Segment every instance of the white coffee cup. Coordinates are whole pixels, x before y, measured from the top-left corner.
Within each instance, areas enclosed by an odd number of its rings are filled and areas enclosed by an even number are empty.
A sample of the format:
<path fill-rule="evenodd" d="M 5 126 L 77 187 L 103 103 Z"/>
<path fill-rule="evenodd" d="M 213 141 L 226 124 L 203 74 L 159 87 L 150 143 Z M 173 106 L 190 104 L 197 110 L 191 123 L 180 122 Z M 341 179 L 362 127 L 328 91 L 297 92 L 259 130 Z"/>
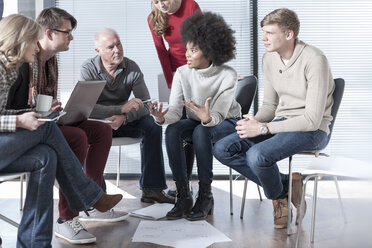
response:
<path fill-rule="evenodd" d="M 36 111 L 39 112 L 49 112 L 51 108 L 53 97 L 48 95 L 40 94 L 38 94 L 37 98 L 36 107 Z"/>

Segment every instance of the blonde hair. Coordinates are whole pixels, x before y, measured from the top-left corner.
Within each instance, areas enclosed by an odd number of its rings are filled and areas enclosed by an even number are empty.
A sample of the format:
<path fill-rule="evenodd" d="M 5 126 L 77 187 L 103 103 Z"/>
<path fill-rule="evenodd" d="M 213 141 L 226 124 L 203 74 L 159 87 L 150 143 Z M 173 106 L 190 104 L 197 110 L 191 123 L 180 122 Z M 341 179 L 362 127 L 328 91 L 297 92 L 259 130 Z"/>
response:
<path fill-rule="evenodd" d="M 40 25 L 31 19 L 20 14 L 14 14 L 4 18 L 0 22 L 0 52 L 4 53 L 9 63 L 6 68 L 14 68 L 18 66 L 22 61 L 25 53 L 28 46 L 34 42 L 38 41 L 42 36 L 42 31 Z"/>
<path fill-rule="evenodd" d="M 154 5 L 153 1 L 151 1 L 151 6 L 152 10 L 149 16 L 149 22 L 153 29 L 152 31 L 157 35 L 162 37 L 169 26 L 168 23 L 168 16 L 167 14 L 162 12 Z"/>
<path fill-rule="evenodd" d="M 280 27 L 283 32 L 291 30 L 294 32 L 294 38 L 296 39 L 299 33 L 300 27 L 300 22 L 298 17 L 296 13 L 293 11 L 286 8 L 280 8 L 282 9 L 277 9 L 273 11 L 264 17 L 260 24 L 261 26 L 262 27 L 266 25 L 276 24 Z"/>

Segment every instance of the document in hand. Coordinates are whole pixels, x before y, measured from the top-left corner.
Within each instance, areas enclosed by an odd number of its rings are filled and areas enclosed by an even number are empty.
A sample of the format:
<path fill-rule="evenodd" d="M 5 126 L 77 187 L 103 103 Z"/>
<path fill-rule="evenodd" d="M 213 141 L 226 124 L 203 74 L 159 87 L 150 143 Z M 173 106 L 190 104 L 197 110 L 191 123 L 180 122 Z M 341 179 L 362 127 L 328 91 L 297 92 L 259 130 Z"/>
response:
<path fill-rule="evenodd" d="M 174 206 L 174 204 L 164 203 L 157 203 L 150 206 L 140 209 L 132 211 L 130 213 L 131 216 L 142 218 L 156 220 L 165 217 L 168 211 L 169 212 Z"/>

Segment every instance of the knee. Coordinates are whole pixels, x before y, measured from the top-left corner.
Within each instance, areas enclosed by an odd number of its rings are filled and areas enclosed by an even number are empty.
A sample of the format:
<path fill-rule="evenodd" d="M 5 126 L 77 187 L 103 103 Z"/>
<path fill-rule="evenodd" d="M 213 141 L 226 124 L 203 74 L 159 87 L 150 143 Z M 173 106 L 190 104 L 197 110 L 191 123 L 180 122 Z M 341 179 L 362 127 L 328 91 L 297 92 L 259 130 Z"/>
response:
<path fill-rule="evenodd" d="M 50 174 L 55 174 L 58 158 L 57 160 L 57 155 L 54 149 L 47 145 L 41 144 L 40 143 L 37 147 L 36 152 L 37 150 L 36 163 L 37 163 L 39 168 L 44 170 L 48 170 Z"/>
<path fill-rule="evenodd" d="M 262 167 L 266 165 L 266 158 L 262 151 L 254 146 L 250 148 L 246 154 L 246 157 L 248 165 L 253 168 L 256 167 Z"/>
<path fill-rule="evenodd" d="M 194 144 L 199 144 L 202 139 L 209 138 L 209 128 L 204 126 L 200 124 L 194 128 L 193 135 L 193 140 Z"/>
<path fill-rule="evenodd" d="M 88 138 L 84 130 L 83 130 L 79 128 L 70 128 L 66 129 L 61 129 L 64 136 L 70 147 L 74 150 L 74 148 L 79 149 L 77 148 L 87 149 L 88 147 Z"/>
<path fill-rule="evenodd" d="M 213 145 L 213 154 L 221 163 L 225 164 L 229 161 L 235 156 L 236 156 L 243 151 L 242 150 L 239 142 L 231 142 L 229 138 L 228 137 L 221 139 Z"/>
<path fill-rule="evenodd" d="M 140 120 L 144 131 L 145 131 L 145 135 L 155 135 L 162 134 L 162 126 L 157 125 L 154 120 L 152 116 L 148 115 L 146 116 L 145 116 Z"/>
<path fill-rule="evenodd" d="M 167 140 L 173 137 L 179 137 L 181 134 L 180 130 L 176 124 L 177 124 L 176 122 L 175 124 L 171 124 L 167 126 L 165 133 L 165 136 Z"/>
<path fill-rule="evenodd" d="M 225 144 L 222 143 L 221 140 L 219 141 L 218 142 L 214 144 L 213 149 L 213 154 L 216 158 L 218 160 L 222 163 L 225 157 L 224 155 L 225 151 Z"/>
<path fill-rule="evenodd" d="M 97 123 L 94 127 L 95 131 L 94 136 L 97 136 L 88 138 L 90 139 L 89 143 L 91 143 L 93 141 L 95 143 L 106 143 L 110 146 L 111 146 L 112 140 L 112 129 L 110 125 L 104 123 L 98 122 Z"/>

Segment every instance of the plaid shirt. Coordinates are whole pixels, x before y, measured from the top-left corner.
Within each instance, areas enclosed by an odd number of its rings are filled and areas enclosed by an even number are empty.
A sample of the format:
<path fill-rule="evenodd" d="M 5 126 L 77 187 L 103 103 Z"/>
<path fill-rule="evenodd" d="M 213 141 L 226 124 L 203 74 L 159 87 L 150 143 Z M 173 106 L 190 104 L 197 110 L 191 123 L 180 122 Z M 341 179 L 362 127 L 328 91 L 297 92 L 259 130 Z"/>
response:
<path fill-rule="evenodd" d="M 5 55 L 0 51 L 0 132 L 16 132 L 16 114 L 20 112 L 24 112 L 26 110 L 10 110 L 6 109 L 8 98 L 9 91 L 11 87 L 15 82 L 18 76 L 17 69 L 13 68 L 10 69 L 6 67 L 9 63 Z"/>

